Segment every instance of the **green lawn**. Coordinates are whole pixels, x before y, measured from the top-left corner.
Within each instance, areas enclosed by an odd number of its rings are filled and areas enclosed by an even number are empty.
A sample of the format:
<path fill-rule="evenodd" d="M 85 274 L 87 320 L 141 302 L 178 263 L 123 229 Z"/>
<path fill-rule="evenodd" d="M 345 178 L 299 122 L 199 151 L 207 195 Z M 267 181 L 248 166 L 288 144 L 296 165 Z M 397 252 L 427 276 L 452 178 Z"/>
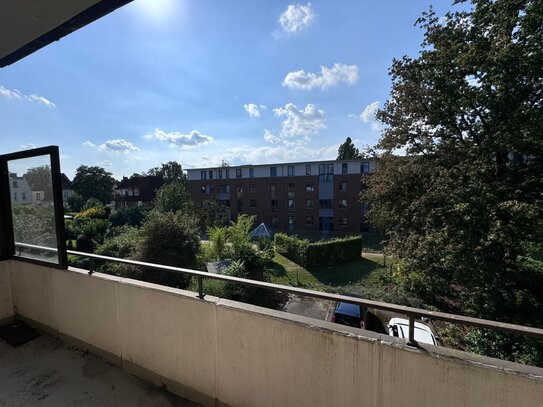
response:
<path fill-rule="evenodd" d="M 341 288 L 357 284 L 370 285 L 380 271 L 384 270 L 382 257 L 374 255 L 366 255 L 358 260 L 340 265 L 312 270 L 308 270 L 277 253 L 274 258 L 274 263 L 272 267 L 268 269 L 268 276 L 271 282 L 278 284 L 304 287 L 319 290 L 325 290 L 328 288 Z"/>

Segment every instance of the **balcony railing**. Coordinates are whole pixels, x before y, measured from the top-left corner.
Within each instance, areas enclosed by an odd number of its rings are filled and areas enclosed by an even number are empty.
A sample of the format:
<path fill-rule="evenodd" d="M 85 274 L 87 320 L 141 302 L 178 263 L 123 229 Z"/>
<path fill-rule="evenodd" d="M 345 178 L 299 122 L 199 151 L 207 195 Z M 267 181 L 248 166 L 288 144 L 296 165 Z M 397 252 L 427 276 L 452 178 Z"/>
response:
<path fill-rule="evenodd" d="M 247 279 L 177 267 L 100 255 L 70 250 L 66 250 L 67 254 L 83 257 L 91 259 L 89 274 L 94 273 L 92 260 L 96 260 L 112 262 L 191 276 L 196 278 L 198 283 L 198 297 L 202 299 L 206 296 L 203 290 L 203 279 L 210 279 L 233 283 L 308 297 L 354 304 L 364 307 L 407 315 L 409 319 L 409 336 L 406 343 L 411 346 L 419 346 L 414 338 L 415 318 L 425 318 L 457 324 L 521 335 L 543 340 L 543 329 L 513 324 L 422 309 L 342 295 L 323 292 Z M 57 249 L 23 243 L 16 242 L 15 247 L 48 252 L 57 252 Z"/>

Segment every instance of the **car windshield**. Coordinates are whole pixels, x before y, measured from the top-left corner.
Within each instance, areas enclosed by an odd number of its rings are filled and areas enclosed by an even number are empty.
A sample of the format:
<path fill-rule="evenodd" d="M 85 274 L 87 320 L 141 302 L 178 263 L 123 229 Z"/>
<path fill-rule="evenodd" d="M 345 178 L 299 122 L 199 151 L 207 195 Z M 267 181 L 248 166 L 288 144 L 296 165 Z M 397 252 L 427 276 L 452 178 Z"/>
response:
<path fill-rule="evenodd" d="M 360 306 L 353 304 L 341 302 L 338 304 L 335 312 L 341 314 L 360 318 Z"/>

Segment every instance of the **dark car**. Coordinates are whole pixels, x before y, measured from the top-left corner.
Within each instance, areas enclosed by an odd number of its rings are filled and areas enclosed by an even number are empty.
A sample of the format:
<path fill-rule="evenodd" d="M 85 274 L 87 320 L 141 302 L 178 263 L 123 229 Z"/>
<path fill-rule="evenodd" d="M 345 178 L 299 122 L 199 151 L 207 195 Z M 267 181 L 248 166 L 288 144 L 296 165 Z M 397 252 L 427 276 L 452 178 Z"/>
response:
<path fill-rule="evenodd" d="M 364 328 L 364 318 L 365 310 L 359 305 L 343 302 L 337 302 L 334 312 L 332 316 L 332 322 L 353 327 Z"/>

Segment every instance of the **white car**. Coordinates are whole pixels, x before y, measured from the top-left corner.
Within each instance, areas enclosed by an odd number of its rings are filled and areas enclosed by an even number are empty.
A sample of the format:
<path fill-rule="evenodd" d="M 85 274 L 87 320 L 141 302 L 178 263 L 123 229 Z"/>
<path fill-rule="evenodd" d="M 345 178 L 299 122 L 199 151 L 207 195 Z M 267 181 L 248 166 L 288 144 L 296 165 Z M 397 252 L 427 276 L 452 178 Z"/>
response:
<path fill-rule="evenodd" d="M 389 331 L 389 335 L 406 339 L 408 339 L 409 335 L 409 322 L 407 319 L 397 318 L 392 318 L 389 322 L 388 327 Z M 434 335 L 429 327 L 419 322 L 415 322 L 414 337 L 415 341 L 419 343 L 423 343 L 438 346 L 435 335 Z"/>

